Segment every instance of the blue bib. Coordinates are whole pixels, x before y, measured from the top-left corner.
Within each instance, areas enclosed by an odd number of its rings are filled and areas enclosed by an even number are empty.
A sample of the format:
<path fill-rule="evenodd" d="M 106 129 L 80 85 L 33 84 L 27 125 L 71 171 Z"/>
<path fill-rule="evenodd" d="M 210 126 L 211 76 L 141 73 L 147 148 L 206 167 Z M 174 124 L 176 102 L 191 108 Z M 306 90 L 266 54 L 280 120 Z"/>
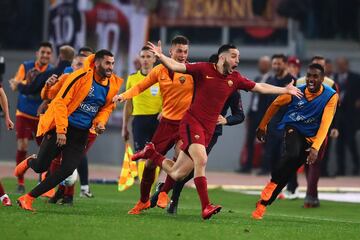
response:
<path fill-rule="evenodd" d="M 305 89 L 306 85 L 300 86 L 299 88 L 304 94 L 304 95 L 300 100 L 296 97 L 292 96 L 292 102 L 288 105 L 288 109 L 278 126 L 278 129 L 284 129 L 286 125 L 295 127 L 296 129 L 306 137 L 311 137 L 316 135 L 320 125 L 324 109 L 330 98 L 337 92 L 329 87 L 323 84 L 323 92 L 313 100 L 309 101 L 305 97 Z"/>
<path fill-rule="evenodd" d="M 92 125 L 92 122 L 101 107 L 104 106 L 109 89 L 109 82 L 107 86 L 103 86 L 98 83 L 93 79 L 92 85 L 89 92 L 87 96 L 79 106 L 69 117 L 69 124 L 74 127 L 81 129 L 90 129 Z"/>
<path fill-rule="evenodd" d="M 41 98 L 40 93 L 35 94 L 27 95 L 21 93 L 20 92 L 18 96 L 17 109 L 20 111 L 26 114 L 33 116 L 37 116 L 37 110 L 41 103 L 42 103 L 42 99 Z M 23 63 L 25 70 L 25 75 L 30 70 L 34 68 L 35 66 L 35 62 L 36 61 L 32 60 L 30 61 L 26 61 Z M 53 66 L 49 64 L 46 70 L 44 71 L 49 71 L 52 67 Z M 35 80 L 36 82 L 36 77 Z"/>
<path fill-rule="evenodd" d="M 65 74 L 66 73 L 70 73 L 74 72 L 74 69 L 70 66 L 69 66 L 65 68 L 63 72 Z"/>

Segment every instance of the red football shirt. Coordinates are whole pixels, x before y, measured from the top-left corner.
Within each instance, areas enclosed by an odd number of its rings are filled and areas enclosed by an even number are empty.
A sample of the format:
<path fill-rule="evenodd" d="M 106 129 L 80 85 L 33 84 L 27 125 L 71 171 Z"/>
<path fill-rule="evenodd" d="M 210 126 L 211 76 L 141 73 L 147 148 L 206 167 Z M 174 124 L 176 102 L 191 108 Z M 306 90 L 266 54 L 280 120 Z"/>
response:
<path fill-rule="evenodd" d="M 188 111 L 188 114 L 190 114 L 199 121 L 206 130 L 211 133 L 213 132 L 222 109 L 227 99 L 235 90 L 239 89 L 247 91 L 252 89 L 256 83 L 242 76 L 238 71 L 234 71 L 229 75 L 223 75 L 217 71 L 215 64 L 204 62 L 200 62 L 198 63 L 186 63 L 186 73 L 192 75 L 194 80 L 194 92 L 192 102 Z"/>

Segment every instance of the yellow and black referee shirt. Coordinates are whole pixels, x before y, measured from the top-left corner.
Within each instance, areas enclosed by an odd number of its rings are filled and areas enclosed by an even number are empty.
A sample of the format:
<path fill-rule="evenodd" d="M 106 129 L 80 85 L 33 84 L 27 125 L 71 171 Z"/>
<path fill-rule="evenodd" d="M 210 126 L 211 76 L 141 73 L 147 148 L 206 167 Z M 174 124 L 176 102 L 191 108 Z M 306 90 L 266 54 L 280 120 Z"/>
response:
<path fill-rule="evenodd" d="M 132 99 L 133 106 L 133 110 L 132 115 L 150 115 L 157 114 L 161 111 L 162 107 L 162 96 L 161 96 L 159 83 L 156 83 L 137 96 Z M 128 76 L 126 84 L 126 90 L 127 90 L 134 86 L 145 78 L 146 76 L 142 74 L 140 70 L 135 73 Z"/>

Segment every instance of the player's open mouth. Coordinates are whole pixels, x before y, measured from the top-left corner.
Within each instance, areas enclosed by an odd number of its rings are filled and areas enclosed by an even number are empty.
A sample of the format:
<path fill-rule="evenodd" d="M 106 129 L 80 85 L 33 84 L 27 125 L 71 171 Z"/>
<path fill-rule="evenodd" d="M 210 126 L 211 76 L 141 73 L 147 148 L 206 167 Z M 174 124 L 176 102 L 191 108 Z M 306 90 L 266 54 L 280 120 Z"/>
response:
<path fill-rule="evenodd" d="M 313 90 L 315 89 L 315 81 L 309 81 L 307 84 L 308 89 Z"/>

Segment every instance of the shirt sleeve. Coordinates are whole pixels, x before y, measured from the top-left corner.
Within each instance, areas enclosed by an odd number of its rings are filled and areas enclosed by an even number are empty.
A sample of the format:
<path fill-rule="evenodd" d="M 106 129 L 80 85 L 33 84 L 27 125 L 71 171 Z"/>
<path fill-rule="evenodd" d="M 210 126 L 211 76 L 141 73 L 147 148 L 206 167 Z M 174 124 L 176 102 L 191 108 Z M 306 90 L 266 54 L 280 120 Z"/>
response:
<path fill-rule="evenodd" d="M 330 99 L 324 109 L 324 111 L 322 117 L 320 126 L 316 135 L 313 140 L 312 147 L 316 149 L 317 150 L 319 150 L 322 144 L 326 137 L 336 111 L 338 100 L 338 94 L 334 94 Z"/>
<path fill-rule="evenodd" d="M 270 121 L 271 119 L 277 112 L 281 107 L 290 103 L 292 99 L 291 95 L 285 94 L 277 97 L 271 104 L 268 108 L 266 112 L 259 125 L 259 129 L 265 130 L 267 125 Z"/>
<path fill-rule="evenodd" d="M 53 86 L 49 87 L 46 84 L 43 88 L 41 92 L 41 98 L 43 99 L 47 99 L 51 100 L 55 98 L 57 94 L 60 90 L 62 86 L 65 82 L 67 78 L 70 74 L 64 73 L 59 77 L 58 82 L 56 82 Z"/>
<path fill-rule="evenodd" d="M 122 94 L 123 98 L 126 100 L 130 99 L 138 95 L 145 90 L 153 85 L 157 82 L 158 82 L 158 75 L 160 74 L 159 70 L 154 68 L 144 79 L 137 84 L 132 87 L 128 90 L 123 93 Z"/>
<path fill-rule="evenodd" d="M 229 101 L 230 99 L 229 104 L 231 111 L 231 115 L 226 117 L 227 123 L 226 125 L 232 126 L 233 125 L 239 124 L 244 121 L 245 117 L 243 110 L 240 92 L 236 91 L 230 96 Z"/>
<path fill-rule="evenodd" d="M 209 63 L 203 62 L 197 62 L 193 63 L 187 63 L 185 64 L 186 68 L 186 74 L 188 74 L 192 75 L 194 80 L 196 79 L 197 80 L 202 79 L 197 76 L 200 76 L 202 72 L 206 71 L 205 68 Z"/>
<path fill-rule="evenodd" d="M 28 84 L 24 84 L 20 83 L 18 86 L 18 89 L 20 93 L 28 95 L 33 94 L 40 93 L 45 84 L 47 79 L 55 72 L 52 71 L 41 72 L 37 77 L 36 75 L 35 79 Z"/>
<path fill-rule="evenodd" d="M 131 87 L 130 77 L 129 76 L 126 80 L 126 90 L 129 90 Z"/>
<path fill-rule="evenodd" d="M 240 74 L 239 73 L 239 78 L 238 87 L 236 88 L 243 90 L 248 91 L 252 90 L 255 86 L 256 84 L 255 82 L 251 80 L 246 77 L 245 77 Z"/>
<path fill-rule="evenodd" d="M 16 81 L 20 81 L 24 80 L 25 76 L 25 69 L 24 64 L 21 64 L 19 67 L 17 72 L 14 78 L 15 78 Z"/>

